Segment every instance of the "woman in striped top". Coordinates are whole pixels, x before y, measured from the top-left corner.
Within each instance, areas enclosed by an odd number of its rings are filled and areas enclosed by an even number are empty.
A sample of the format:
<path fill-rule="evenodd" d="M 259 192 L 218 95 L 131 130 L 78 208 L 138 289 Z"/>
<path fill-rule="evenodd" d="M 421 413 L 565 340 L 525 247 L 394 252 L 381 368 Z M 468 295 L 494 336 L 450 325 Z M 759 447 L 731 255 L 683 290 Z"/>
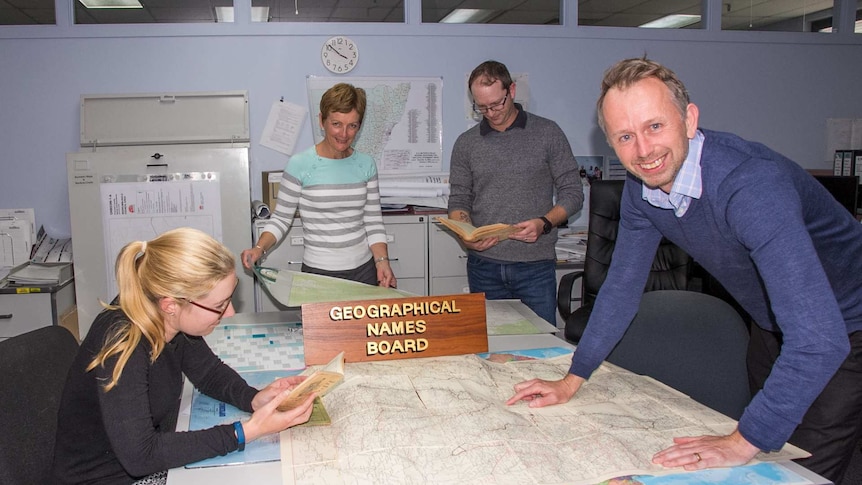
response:
<path fill-rule="evenodd" d="M 291 157 L 283 173 L 276 206 L 256 245 L 242 252 L 241 261 L 247 269 L 276 245 L 288 231 L 298 210 L 303 222 L 305 244 L 302 271 L 388 287 L 396 287 L 396 279 L 389 264 L 388 251 L 380 204 L 378 175 L 375 162 L 371 156 L 356 151 L 352 146 L 364 116 L 366 104 L 365 90 L 340 82 L 325 92 L 320 101 L 320 123 L 325 138 L 313 147 Z"/>

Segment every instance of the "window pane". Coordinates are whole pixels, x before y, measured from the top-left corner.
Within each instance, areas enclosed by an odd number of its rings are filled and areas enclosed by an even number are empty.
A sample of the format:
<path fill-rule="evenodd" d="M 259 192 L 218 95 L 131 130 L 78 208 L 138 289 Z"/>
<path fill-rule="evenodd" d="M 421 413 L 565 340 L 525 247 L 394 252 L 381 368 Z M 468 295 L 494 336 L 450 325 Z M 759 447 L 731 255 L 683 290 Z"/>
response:
<path fill-rule="evenodd" d="M 583 0 L 578 3 L 578 25 L 626 27 L 663 28 L 679 29 L 680 28 L 697 29 L 701 28 L 701 0 L 649 0 L 645 1 L 629 0 L 616 1 L 598 0 Z"/>
<path fill-rule="evenodd" d="M 56 24 L 54 4 L 54 0 L 0 0 L 0 25 L 23 25 L 52 24 Z"/>
<path fill-rule="evenodd" d="M 396 22 L 401 23 L 405 22 L 403 0 L 252 0 L 253 10 L 257 8 L 268 8 L 267 16 L 252 16 L 252 21 L 287 22 Z"/>
<path fill-rule="evenodd" d="M 541 25 L 560 25 L 560 0 L 541 0 L 519 1 L 489 0 L 480 2 L 466 0 L 422 0 L 422 23 L 518 24 Z"/>
<path fill-rule="evenodd" d="M 75 2 L 75 24 L 122 24 L 145 23 L 210 23 L 226 21 L 232 21 L 232 10 L 233 0 L 141 0 L 139 8 L 90 8 L 84 5 L 82 0 L 70 0 Z M 231 20 L 221 20 L 217 15 L 217 10 L 224 7 L 231 8 L 228 12 Z"/>
<path fill-rule="evenodd" d="M 744 0 L 723 3 L 722 18 L 722 30 L 729 30 L 809 32 L 820 30 L 812 27 L 813 23 L 829 19 L 831 24 L 833 0 Z"/>

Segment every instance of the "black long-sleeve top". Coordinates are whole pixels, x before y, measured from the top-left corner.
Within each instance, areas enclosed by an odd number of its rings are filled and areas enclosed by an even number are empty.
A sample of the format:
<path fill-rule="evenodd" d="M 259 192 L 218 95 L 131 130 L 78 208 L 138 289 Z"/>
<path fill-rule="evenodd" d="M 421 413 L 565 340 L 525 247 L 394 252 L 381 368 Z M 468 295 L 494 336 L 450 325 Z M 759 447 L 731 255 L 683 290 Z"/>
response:
<path fill-rule="evenodd" d="M 183 373 L 203 393 L 247 411 L 252 412 L 251 402 L 258 390 L 250 386 L 233 370 L 218 359 L 201 337 L 193 337 L 180 333 L 168 344 L 155 362 L 150 362 L 150 345 L 144 338 L 132 353 L 116 386 L 108 392 L 103 385 L 110 380 L 117 357 L 110 358 L 105 365 L 86 373 L 86 368 L 116 326 L 126 324 L 127 318 L 120 310 L 106 310 L 98 315 L 83 342 L 67 378 L 60 407 L 53 469 L 54 483 L 128 484 L 143 476 L 234 451 L 239 447 L 232 425 L 221 425 L 206 430 L 175 432 L 183 385 Z"/>

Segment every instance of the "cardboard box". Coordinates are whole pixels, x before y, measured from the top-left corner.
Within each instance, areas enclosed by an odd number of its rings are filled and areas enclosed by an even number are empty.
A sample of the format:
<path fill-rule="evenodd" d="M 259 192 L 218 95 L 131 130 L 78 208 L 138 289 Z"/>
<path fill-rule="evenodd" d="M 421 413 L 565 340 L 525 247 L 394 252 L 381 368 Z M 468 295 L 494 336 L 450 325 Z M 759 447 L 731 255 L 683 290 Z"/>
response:
<path fill-rule="evenodd" d="M 283 171 L 279 170 L 277 171 L 266 171 L 262 172 L 262 200 L 269 208 L 272 213 L 275 207 Z"/>
<path fill-rule="evenodd" d="M 76 338 L 80 342 L 81 338 L 79 335 L 77 308 L 76 306 L 72 306 L 68 311 L 59 317 L 59 325 L 63 327 L 68 329 Z"/>

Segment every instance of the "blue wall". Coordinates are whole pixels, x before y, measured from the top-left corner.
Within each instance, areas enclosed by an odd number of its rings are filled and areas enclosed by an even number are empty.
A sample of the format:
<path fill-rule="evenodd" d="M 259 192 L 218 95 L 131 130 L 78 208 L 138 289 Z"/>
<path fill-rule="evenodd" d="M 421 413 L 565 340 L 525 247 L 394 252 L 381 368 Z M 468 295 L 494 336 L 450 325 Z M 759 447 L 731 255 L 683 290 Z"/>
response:
<path fill-rule="evenodd" d="M 320 46 L 332 34 L 350 35 L 360 46 L 362 59 L 350 76 L 443 76 L 444 167 L 455 139 L 468 125 L 464 117 L 465 75 L 479 63 L 491 57 L 507 64 L 511 71 L 530 74 L 530 110 L 559 122 L 577 155 L 612 154 L 595 123 L 594 105 L 603 71 L 619 59 L 646 54 L 674 69 L 688 86 L 694 102 L 700 107 L 702 127 L 736 132 L 769 145 L 808 168 L 829 169 L 832 163 L 826 156 L 825 136 L 826 118 L 862 118 L 862 35 L 847 35 L 694 31 L 660 32 L 631 29 L 551 26 L 460 26 L 408 24 L 363 24 L 252 24 L 178 25 L 0 27 L 0 208 L 34 207 L 39 223 L 57 238 L 70 235 L 65 153 L 79 151 L 79 102 L 81 94 L 248 90 L 250 103 L 252 197 L 260 198 L 260 171 L 282 169 L 287 157 L 258 144 L 272 101 L 281 98 L 307 107 L 305 80 L 307 75 L 328 76 L 319 59 Z M 304 124 L 296 150 L 312 144 L 310 122 Z"/>

